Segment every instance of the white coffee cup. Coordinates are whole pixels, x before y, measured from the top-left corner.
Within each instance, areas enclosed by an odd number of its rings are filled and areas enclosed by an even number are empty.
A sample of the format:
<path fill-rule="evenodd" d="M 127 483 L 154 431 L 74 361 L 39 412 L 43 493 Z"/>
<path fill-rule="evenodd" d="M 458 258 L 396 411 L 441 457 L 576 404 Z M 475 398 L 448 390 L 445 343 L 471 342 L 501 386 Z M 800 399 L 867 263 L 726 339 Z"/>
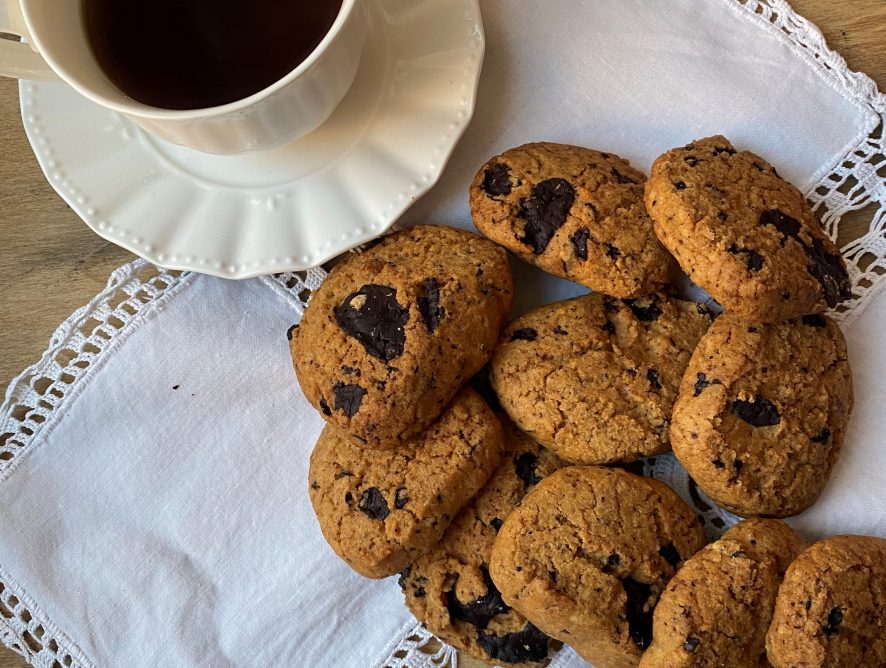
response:
<path fill-rule="evenodd" d="M 168 141 L 211 153 L 231 153 L 268 148 L 311 132 L 326 120 L 347 92 L 355 78 L 368 23 L 363 0 L 343 0 L 340 11 L 329 31 L 311 54 L 291 72 L 270 86 L 246 98 L 216 107 L 190 110 L 169 110 L 140 103 L 128 97 L 111 83 L 93 56 L 86 34 L 79 0 L 0 0 L 0 31 L 21 36 L 26 44 L 0 38 L 0 75 L 41 80 L 60 79 L 94 102 L 128 117 L 145 130 Z"/>

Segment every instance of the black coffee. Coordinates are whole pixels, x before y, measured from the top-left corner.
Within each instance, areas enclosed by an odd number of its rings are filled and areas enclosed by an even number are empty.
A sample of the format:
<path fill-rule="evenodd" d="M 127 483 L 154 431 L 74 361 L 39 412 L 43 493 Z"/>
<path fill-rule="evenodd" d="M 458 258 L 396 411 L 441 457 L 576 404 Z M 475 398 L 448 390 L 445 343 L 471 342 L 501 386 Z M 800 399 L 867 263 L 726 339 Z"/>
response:
<path fill-rule="evenodd" d="M 289 73 L 311 53 L 328 31 L 339 12 L 342 0 L 83 0 L 84 21 L 90 44 L 100 66 L 115 85 L 134 100 L 157 107 L 172 109 L 196 109 L 216 106 L 241 99 L 260 91 Z"/>

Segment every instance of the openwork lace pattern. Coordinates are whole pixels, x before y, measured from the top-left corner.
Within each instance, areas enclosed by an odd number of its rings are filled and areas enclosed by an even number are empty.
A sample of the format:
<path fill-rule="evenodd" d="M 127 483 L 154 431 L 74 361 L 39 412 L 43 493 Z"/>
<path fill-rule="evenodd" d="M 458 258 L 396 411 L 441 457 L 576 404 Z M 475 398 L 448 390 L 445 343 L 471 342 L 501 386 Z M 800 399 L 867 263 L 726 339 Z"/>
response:
<path fill-rule="evenodd" d="M 395 648 L 391 655 L 381 668 L 457 668 L 457 654 L 454 649 L 444 644 L 420 624 L 415 626 Z"/>

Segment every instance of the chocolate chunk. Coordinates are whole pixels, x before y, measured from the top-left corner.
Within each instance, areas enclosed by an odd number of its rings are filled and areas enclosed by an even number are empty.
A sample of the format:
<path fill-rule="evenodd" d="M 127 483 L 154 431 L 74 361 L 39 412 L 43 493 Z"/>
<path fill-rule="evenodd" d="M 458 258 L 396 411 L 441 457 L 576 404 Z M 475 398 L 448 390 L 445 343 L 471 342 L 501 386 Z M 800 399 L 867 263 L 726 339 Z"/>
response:
<path fill-rule="evenodd" d="M 499 636 L 479 631 L 477 640 L 478 644 L 490 658 L 500 662 L 509 663 L 536 662 L 543 660 L 547 656 L 549 649 L 549 638 L 532 624 L 528 622 L 520 632 L 514 632 Z"/>
<path fill-rule="evenodd" d="M 633 299 L 623 300 L 629 307 L 637 318 L 642 321 L 647 322 L 655 321 L 661 316 L 663 312 L 655 303 L 651 302 L 645 306 L 639 303 L 639 300 Z"/>
<path fill-rule="evenodd" d="M 536 470 L 537 456 L 532 453 L 526 452 L 514 458 L 515 471 L 519 478 L 521 478 L 527 486 L 537 484 L 542 478 L 537 474 Z"/>
<path fill-rule="evenodd" d="M 616 553 L 611 553 L 607 558 L 607 560 L 602 569 L 604 573 L 610 573 L 616 568 L 617 568 L 620 562 L 620 555 Z"/>
<path fill-rule="evenodd" d="M 420 293 L 417 299 L 417 305 L 423 321 L 429 333 L 433 334 L 439 325 L 445 315 L 445 309 L 439 305 L 440 293 L 440 285 L 436 278 L 428 278 L 421 284 Z"/>
<path fill-rule="evenodd" d="M 714 157 L 722 153 L 726 153 L 731 156 L 731 155 L 735 155 L 736 151 L 733 147 L 714 147 L 713 152 Z"/>
<path fill-rule="evenodd" d="M 657 390 L 661 390 L 662 386 L 659 379 L 659 372 L 655 369 L 651 368 L 647 370 L 646 376 L 652 388 Z"/>
<path fill-rule="evenodd" d="M 332 411 L 329 405 L 325 399 L 321 398 L 319 401 L 319 403 L 322 413 L 327 416 L 331 416 Z"/>
<path fill-rule="evenodd" d="M 827 323 L 824 317 L 818 314 L 813 314 L 811 315 L 806 315 L 801 318 L 801 321 L 805 324 L 813 327 L 822 328 L 826 327 Z"/>
<path fill-rule="evenodd" d="M 588 256 L 587 244 L 589 237 L 589 230 L 586 228 L 579 228 L 570 238 L 574 252 L 577 257 L 583 260 L 587 260 Z"/>
<path fill-rule="evenodd" d="M 803 242 L 799 235 L 801 228 L 800 222 L 777 209 L 765 211 L 761 214 L 759 220 L 760 224 L 774 226 L 783 235 L 782 246 L 787 237 L 793 238 L 805 246 L 805 242 Z"/>
<path fill-rule="evenodd" d="M 401 355 L 405 344 L 405 326 L 409 318 L 409 311 L 397 302 L 395 289 L 386 286 L 369 284 L 348 295 L 340 305 L 333 308 L 336 321 L 345 334 L 357 339 L 363 346 L 368 354 L 387 362 Z M 359 304 L 356 308 L 352 305 L 355 301 Z"/>
<path fill-rule="evenodd" d="M 480 188 L 488 195 L 492 197 L 510 194 L 512 187 L 510 180 L 510 169 L 505 163 L 496 163 L 484 171 L 484 177 Z"/>
<path fill-rule="evenodd" d="M 659 549 L 658 553 L 675 569 L 682 560 L 681 556 L 672 543 L 668 543 Z"/>
<path fill-rule="evenodd" d="M 292 341 L 294 334 L 295 330 L 299 327 L 299 324 L 294 324 L 288 328 L 286 334 L 288 341 Z"/>
<path fill-rule="evenodd" d="M 447 607 L 451 619 L 464 621 L 480 629 L 485 629 L 489 621 L 496 615 L 508 611 L 509 607 L 504 603 L 500 593 L 493 583 L 486 567 L 481 567 L 481 572 L 486 588 L 487 593 L 468 603 L 461 603 L 457 598 L 455 592 L 455 582 L 447 593 Z"/>
<path fill-rule="evenodd" d="M 360 378 L 361 374 L 361 370 L 359 368 L 351 367 L 347 365 L 341 365 L 342 372 L 348 375 L 354 375 Z"/>
<path fill-rule="evenodd" d="M 697 373 L 696 382 L 694 386 L 694 391 L 693 396 L 697 397 L 707 388 L 712 385 L 722 385 L 722 382 L 716 379 L 708 380 L 705 373 Z"/>
<path fill-rule="evenodd" d="M 503 524 L 503 520 L 497 517 L 495 517 L 490 521 L 490 525 L 496 530 L 496 532 L 500 530 L 500 529 Z"/>
<path fill-rule="evenodd" d="M 426 591 L 423 587 L 419 587 L 414 590 L 413 594 L 415 598 L 421 598 L 425 596 L 426 596 Z"/>
<path fill-rule="evenodd" d="M 751 271 L 758 271 L 763 268 L 764 258 L 756 250 L 740 247 L 733 243 L 727 250 L 733 254 L 741 254 L 745 255 L 745 261 L 747 268 Z"/>
<path fill-rule="evenodd" d="M 519 241 L 532 247 L 534 253 L 539 254 L 543 252 L 556 232 L 565 222 L 575 200 L 575 191 L 572 185 L 563 179 L 553 178 L 538 183 L 533 189 L 529 198 L 522 201 L 519 216 L 526 220 L 522 238 L 518 237 Z"/>
<path fill-rule="evenodd" d="M 353 500 L 353 496 L 351 492 L 349 491 L 347 492 L 346 492 L 344 497 L 345 503 L 349 505 L 351 504 Z"/>
<path fill-rule="evenodd" d="M 700 641 L 698 638 L 689 635 L 683 645 L 683 649 L 687 652 L 694 652 L 699 645 Z"/>
<path fill-rule="evenodd" d="M 777 407 L 771 402 L 758 394 L 750 401 L 738 399 L 732 402 L 732 410 L 739 418 L 755 427 L 773 426 L 779 424 L 780 420 L 780 416 Z"/>
<path fill-rule="evenodd" d="M 838 607 L 835 607 L 830 610 L 826 625 L 822 627 L 822 633 L 827 637 L 832 637 L 840 632 L 838 628 L 842 622 L 843 618 L 842 610 Z"/>
<path fill-rule="evenodd" d="M 395 509 L 403 509 L 410 500 L 405 487 L 401 487 L 396 489 L 395 494 Z"/>
<path fill-rule="evenodd" d="M 613 298 L 608 296 L 604 296 L 603 303 L 604 311 L 608 313 L 615 313 L 619 312 L 619 302 Z"/>
<path fill-rule="evenodd" d="M 842 301 L 852 297 L 851 285 L 847 271 L 840 254 L 829 252 L 817 237 L 813 242 L 812 248 L 806 247 L 806 253 L 812 263 L 807 267 L 809 272 L 821 286 L 826 304 L 832 309 Z"/>
<path fill-rule="evenodd" d="M 398 581 L 398 585 L 402 591 L 405 591 L 406 586 L 406 582 L 411 572 L 411 566 L 407 566 L 404 570 L 399 573 Z"/>
<path fill-rule="evenodd" d="M 691 167 L 697 166 L 698 160 L 696 157 L 690 155 L 685 157 L 684 156 L 684 161 Z"/>
<path fill-rule="evenodd" d="M 685 190 L 687 186 L 686 185 L 682 180 L 673 183 L 674 186 L 676 190 Z"/>
<path fill-rule="evenodd" d="M 556 583 L 557 583 L 559 576 L 559 572 L 556 570 L 549 570 L 548 572 L 548 576 L 551 582 Z"/>
<path fill-rule="evenodd" d="M 811 442 L 818 444 L 823 444 L 827 443 L 831 436 L 831 432 L 826 426 L 820 430 L 818 434 L 811 438 Z"/>
<path fill-rule="evenodd" d="M 343 411 L 347 417 L 351 417 L 358 412 L 363 398 L 368 392 L 358 384 L 345 384 L 337 381 L 333 388 L 335 399 L 335 409 Z M 328 404 L 324 409 L 324 413 L 328 408 Z"/>
<path fill-rule="evenodd" d="M 358 508 L 366 515 L 373 519 L 380 520 L 384 520 L 390 513 L 388 505 L 380 490 L 376 487 L 371 487 L 363 491 L 358 504 Z"/>
<path fill-rule="evenodd" d="M 532 328 L 521 328 L 514 331 L 511 336 L 510 341 L 522 340 L 527 341 L 534 341 L 537 339 L 538 335 L 537 331 Z"/>
<path fill-rule="evenodd" d="M 637 181 L 621 174 L 617 169 L 613 168 L 611 170 L 612 175 L 616 178 L 617 182 L 621 184 L 636 184 Z"/>
<path fill-rule="evenodd" d="M 606 255 L 610 258 L 614 260 L 621 256 L 621 251 L 617 247 L 610 243 L 606 243 Z"/>
<path fill-rule="evenodd" d="M 630 636 L 639 649 L 646 649 L 652 641 L 652 609 L 646 609 L 651 593 L 651 586 L 637 581 L 632 578 L 625 578 L 622 582 L 627 596 L 626 613 Z"/>
<path fill-rule="evenodd" d="M 554 327 L 553 332 L 558 335 L 564 335 L 562 336 L 568 335 L 568 331 L 563 328 L 562 326 L 558 325 Z"/>
<path fill-rule="evenodd" d="M 722 469 L 725 468 L 725 463 L 719 459 L 715 459 L 711 461 L 711 462 L 714 467 L 718 469 Z"/>
<path fill-rule="evenodd" d="M 319 483 L 315 480 L 311 482 L 311 488 L 315 490 L 321 489 Z"/>

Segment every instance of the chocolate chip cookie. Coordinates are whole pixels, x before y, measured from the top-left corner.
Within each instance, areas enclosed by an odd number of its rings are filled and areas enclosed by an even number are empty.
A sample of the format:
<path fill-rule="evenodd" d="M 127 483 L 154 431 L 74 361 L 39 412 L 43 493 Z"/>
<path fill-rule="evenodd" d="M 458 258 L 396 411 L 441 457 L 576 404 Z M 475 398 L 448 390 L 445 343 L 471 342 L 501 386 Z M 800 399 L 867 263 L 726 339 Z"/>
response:
<path fill-rule="evenodd" d="M 499 246 L 465 231 L 447 227 L 420 225 L 392 234 L 364 253 L 347 255 L 313 294 L 299 327 L 290 332 L 290 347 L 298 380 L 305 396 L 327 419 L 360 443 L 377 450 L 395 447 L 409 440 L 437 418 L 460 387 L 487 362 L 513 299 L 513 281 L 505 253 Z"/>
<path fill-rule="evenodd" d="M 675 454 L 701 488 L 718 503 L 736 514 L 784 517 L 797 514 L 812 504 L 822 491 L 840 451 L 853 400 L 851 376 L 844 337 L 833 319 L 818 314 L 776 324 L 749 324 L 728 313 L 719 317 L 700 341 L 687 368 L 674 409 L 670 435 Z"/>
<path fill-rule="evenodd" d="M 766 641 L 767 656 L 774 668 L 819 668 L 835 666 L 886 668 L 886 540 L 874 537 L 845 535 L 832 537 L 812 545 L 789 566 L 778 594 L 773 617 Z"/>
<path fill-rule="evenodd" d="M 737 151 L 723 136 L 713 136 L 667 152 L 655 161 L 645 189 L 645 204 L 654 222 L 655 232 L 686 273 L 726 309 L 752 322 L 775 322 L 832 308 L 851 296 L 851 287 L 843 257 L 822 229 L 801 191 L 780 177 L 771 165 L 750 151 Z"/>
<path fill-rule="evenodd" d="M 765 665 L 765 641 L 779 585 L 787 567 L 805 547 L 803 540 L 787 525 L 778 520 L 750 519 L 742 522 L 726 532 L 720 539 L 689 558 L 668 584 L 653 614 L 653 642 L 640 660 L 640 668 L 691 668 L 707 666 L 727 666 L 731 668 L 758 668 Z"/>
<path fill-rule="evenodd" d="M 436 544 L 459 511 L 483 486 L 501 462 L 504 451 L 502 428 L 497 418 L 475 391 L 469 388 L 461 391 L 438 420 L 419 436 L 395 450 L 373 451 L 354 444 L 337 426 L 326 424 L 311 456 L 309 474 L 310 498 L 324 536 L 334 551 L 357 572 L 367 577 L 380 578 L 397 573 Z"/>
<path fill-rule="evenodd" d="M 551 642 L 549 638 L 504 602 L 489 575 L 489 561 L 496 535 L 504 520 L 527 491 L 547 475 L 563 466 L 564 462 L 519 431 L 508 421 L 504 421 L 505 440 L 508 451 L 505 461 L 473 501 L 462 509 L 436 547 L 416 561 L 401 574 L 400 582 L 409 609 L 437 637 L 460 650 L 486 662 L 515 666 L 539 666 L 548 655 Z"/>
<path fill-rule="evenodd" d="M 652 224 L 643 204 L 644 175 L 618 156 L 580 147 L 551 143 L 533 143 L 509 150 L 489 160 L 477 173 L 470 188 L 470 205 L 475 226 L 487 237 L 549 273 L 578 282 L 596 291 L 624 298 L 648 294 L 666 282 L 674 263 L 653 232 Z"/>
<path fill-rule="evenodd" d="M 679 383 L 697 341 L 709 326 L 711 318 L 704 308 L 692 302 L 657 295 L 624 301 L 593 294 L 545 306 L 515 319 L 504 331 L 492 359 L 490 379 L 504 409 L 519 427 L 567 461 L 585 464 L 598 464 L 634 460 L 641 457 L 669 450 L 668 426 Z"/>
<path fill-rule="evenodd" d="M 642 652 L 652 641 L 652 613 L 667 583 L 683 562 L 705 545 L 702 529 L 693 511 L 666 485 L 654 479 L 636 476 L 623 470 L 572 465 L 548 476 L 529 492 L 503 523 L 494 545 L 489 573 L 505 601 L 544 632 L 571 645 L 581 656 L 599 668 L 617 668 L 636 666 Z"/>

